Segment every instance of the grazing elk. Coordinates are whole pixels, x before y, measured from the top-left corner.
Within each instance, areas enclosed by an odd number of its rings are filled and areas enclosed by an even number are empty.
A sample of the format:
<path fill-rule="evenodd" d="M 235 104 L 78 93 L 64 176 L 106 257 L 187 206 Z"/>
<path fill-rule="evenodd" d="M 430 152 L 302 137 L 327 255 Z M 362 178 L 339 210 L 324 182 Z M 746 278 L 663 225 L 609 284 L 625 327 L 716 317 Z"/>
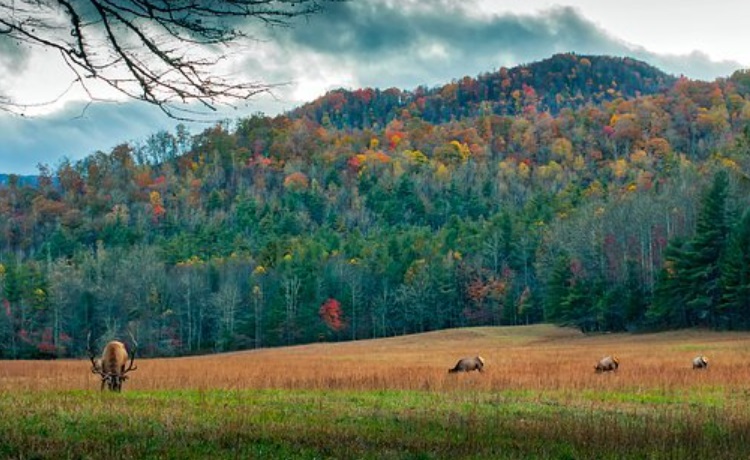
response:
<path fill-rule="evenodd" d="M 138 369 L 134 364 L 136 349 L 134 349 L 128 366 L 128 353 L 124 344 L 119 341 L 110 341 L 103 350 L 101 358 L 95 358 L 90 349 L 89 350 L 90 359 L 92 363 L 92 373 L 97 374 L 102 378 L 101 389 L 102 391 L 106 385 L 110 391 L 120 392 L 122 388 L 122 383 L 128 379 L 127 373 Z"/>
<path fill-rule="evenodd" d="M 695 369 L 707 369 L 708 367 L 708 361 L 706 357 L 704 356 L 696 356 L 692 361 L 692 368 Z"/>
<path fill-rule="evenodd" d="M 619 360 L 617 357 L 607 356 L 599 361 L 595 366 L 595 372 L 599 373 L 602 372 L 616 371 L 619 366 Z"/>
<path fill-rule="evenodd" d="M 451 373 L 462 372 L 467 372 L 476 370 L 483 373 L 484 362 L 483 358 L 479 356 L 469 357 L 460 359 L 454 367 L 447 372 Z"/>

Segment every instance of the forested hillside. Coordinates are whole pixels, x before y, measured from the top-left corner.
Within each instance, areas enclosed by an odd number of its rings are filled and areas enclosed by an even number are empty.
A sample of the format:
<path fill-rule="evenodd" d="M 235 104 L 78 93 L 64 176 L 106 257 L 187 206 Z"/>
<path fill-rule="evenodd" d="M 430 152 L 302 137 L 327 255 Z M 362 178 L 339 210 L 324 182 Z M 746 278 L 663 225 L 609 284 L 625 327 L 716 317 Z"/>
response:
<path fill-rule="evenodd" d="M 311 342 L 371 338 L 468 325 L 524 324 L 545 321 L 573 325 L 589 332 L 697 327 L 750 328 L 750 73 L 743 71 L 711 83 L 673 77 L 632 59 L 564 54 L 540 62 L 454 81 L 438 88 L 337 90 L 284 116 L 257 116 L 221 124 L 194 135 L 185 129 L 156 133 L 143 144 L 125 144 L 76 162 L 41 167 L 37 185 L 22 184 L 12 178 L 0 188 L 0 358 L 82 356 L 89 330 L 98 344 L 131 330 L 146 355 L 176 355 Z"/>
<path fill-rule="evenodd" d="M 332 125 L 338 128 L 367 128 L 383 126 L 406 110 L 431 123 L 443 123 L 462 118 L 492 114 L 514 116 L 531 109 L 556 115 L 564 108 L 579 109 L 585 105 L 665 91 L 676 79 L 647 64 L 632 59 L 595 56 L 556 55 L 547 60 L 509 69 L 505 68 L 473 78 L 468 76 L 437 88 L 420 87 L 413 91 L 402 91 L 394 88 L 383 90 L 367 88 L 354 91 L 340 90 L 330 92 L 325 96 L 292 112 L 294 118 L 306 117 L 324 125 Z"/>

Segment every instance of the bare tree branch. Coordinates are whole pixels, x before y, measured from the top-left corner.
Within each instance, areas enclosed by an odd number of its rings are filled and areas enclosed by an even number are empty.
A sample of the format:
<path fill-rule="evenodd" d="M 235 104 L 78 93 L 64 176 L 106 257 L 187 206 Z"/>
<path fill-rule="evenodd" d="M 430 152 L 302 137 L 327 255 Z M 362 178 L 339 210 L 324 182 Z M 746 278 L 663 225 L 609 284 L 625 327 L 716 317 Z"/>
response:
<path fill-rule="evenodd" d="M 324 3 L 338 0 L 14 0 L 0 0 L 0 37 L 36 48 L 56 49 L 74 76 L 70 85 L 82 88 L 92 100 L 96 100 L 86 83 L 87 79 L 95 79 L 131 98 L 154 104 L 172 118 L 192 121 L 198 113 L 187 106 L 197 102 L 209 113 L 215 111 L 218 105 L 228 105 L 270 91 L 275 85 L 259 81 L 244 81 L 218 74 L 219 64 L 251 37 L 251 26 L 289 26 L 294 18 L 314 14 L 321 10 Z M 0 93 L 0 109 L 23 114 L 26 110 L 39 104 L 27 104 Z M 55 100 L 68 93 L 69 88 Z"/>

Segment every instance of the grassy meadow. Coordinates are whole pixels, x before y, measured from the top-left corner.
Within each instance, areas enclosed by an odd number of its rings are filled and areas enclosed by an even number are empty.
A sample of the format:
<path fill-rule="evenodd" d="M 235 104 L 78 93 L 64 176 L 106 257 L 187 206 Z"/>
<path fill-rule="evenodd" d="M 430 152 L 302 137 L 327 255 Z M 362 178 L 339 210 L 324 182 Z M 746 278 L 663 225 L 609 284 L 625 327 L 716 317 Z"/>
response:
<path fill-rule="evenodd" d="M 470 328 L 359 342 L 318 344 L 199 357 L 139 360 L 121 395 L 102 392 L 87 360 L 39 361 L 3 361 L 0 365 L 0 458 L 373 458 L 558 458 L 563 459 L 636 458 L 750 458 L 750 334 L 685 331 L 643 335 L 617 334 L 586 336 L 575 330 L 545 325 L 509 328 Z M 447 374 L 459 357 L 481 354 L 486 363 L 485 373 Z M 621 367 L 616 373 L 594 374 L 594 365 L 601 356 L 617 354 Z M 691 370 L 691 359 L 700 353 L 709 357 L 709 370 Z"/>

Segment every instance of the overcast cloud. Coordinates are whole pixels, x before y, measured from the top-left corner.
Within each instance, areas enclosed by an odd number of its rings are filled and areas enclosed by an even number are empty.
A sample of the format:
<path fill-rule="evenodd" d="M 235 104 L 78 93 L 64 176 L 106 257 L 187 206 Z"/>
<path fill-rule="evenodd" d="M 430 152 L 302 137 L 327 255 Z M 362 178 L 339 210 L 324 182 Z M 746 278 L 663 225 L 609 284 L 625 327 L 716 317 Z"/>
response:
<path fill-rule="evenodd" d="M 625 43 L 582 15 L 581 11 L 568 7 L 555 7 L 536 14 L 477 15 L 471 3 L 437 0 L 418 1 L 371 1 L 354 1 L 331 5 L 326 12 L 301 21 L 294 27 L 264 31 L 269 40 L 256 43 L 237 65 L 237 72 L 254 80 L 262 78 L 269 83 L 290 83 L 275 90 L 275 100 L 261 98 L 238 110 L 229 110 L 218 116 L 232 118 L 260 111 L 270 114 L 283 112 L 337 87 L 394 87 L 412 89 L 420 85 L 434 86 L 456 79 L 546 58 L 555 53 L 573 51 L 579 54 L 603 54 L 636 57 L 673 74 L 708 80 L 727 75 L 744 66 L 736 62 L 711 60 L 705 52 L 697 51 L 689 55 L 659 55 L 640 45 Z M 123 142 L 141 140 L 161 129 L 172 129 L 177 122 L 166 118 L 159 110 L 142 103 L 127 102 L 118 104 L 94 104 L 79 118 L 83 104 L 70 104 L 52 114 L 27 119 L 0 114 L 0 172 L 34 174 L 38 163 L 57 164 L 63 156 L 74 161 L 98 150 L 106 151 Z M 0 45 L 0 64 L 20 65 L 21 61 L 8 59 L 19 54 Z M 198 126 L 191 129 L 194 133 L 203 127 Z"/>
<path fill-rule="evenodd" d="M 712 80 L 718 76 L 727 76 L 742 65 L 732 61 L 714 62 L 705 55 L 697 52 L 687 56 L 657 55 L 640 46 L 623 42 L 581 15 L 579 11 L 571 7 L 554 7 L 538 15 L 476 16 L 466 8 L 444 5 L 440 8 L 405 9 L 401 4 L 352 2 L 332 5 L 327 14 L 310 18 L 306 23 L 289 31 L 278 31 L 276 38 L 287 61 L 322 56 L 336 63 L 340 73 L 353 75 L 361 86 L 390 86 L 412 88 L 421 84 L 437 85 L 452 79 L 543 59 L 556 53 L 573 51 L 579 54 L 604 54 L 639 58 L 675 75 L 683 74 L 692 78 Z M 438 4 L 447 2 L 434 1 L 429 3 Z"/>

